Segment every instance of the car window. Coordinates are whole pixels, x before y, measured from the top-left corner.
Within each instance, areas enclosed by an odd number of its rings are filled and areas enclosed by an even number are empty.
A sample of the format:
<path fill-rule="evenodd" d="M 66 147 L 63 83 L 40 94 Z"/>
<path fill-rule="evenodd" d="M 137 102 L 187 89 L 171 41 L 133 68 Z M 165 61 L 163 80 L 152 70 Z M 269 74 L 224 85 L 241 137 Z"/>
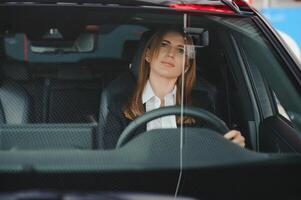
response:
<path fill-rule="evenodd" d="M 250 67 L 257 67 L 268 86 L 262 89 L 267 92 L 270 86 L 293 122 L 300 113 L 300 96 L 285 69 L 285 65 L 263 33 L 250 17 L 221 13 L 207 13 L 191 14 L 183 12 L 166 10 L 124 10 L 120 13 L 95 12 L 88 6 L 84 11 L 90 14 L 80 20 L 75 16 L 56 22 L 48 15 L 40 19 L 35 18 L 40 26 L 14 24 L 2 31 L 3 59 L 1 63 L 3 74 L 0 112 L 1 128 L 1 149 L 7 152 L 14 150 L 23 152 L 34 151 L 41 153 L 45 151 L 49 158 L 54 158 L 53 150 L 63 151 L 70 155 L 70 162 L 79 162 L 76 156 L 78 151 L 89 156 L 81 155 L 90 170 L 98 167 L 108 170 L 134 169 L 165 168 L 181 169 L 202 165 L 202 158 L 209 159 L 203 163 L 210 165 L 236 163 L 250 159 L 262 159 L 265 155 L 255 154 L 261 111 L 254 101 L 255 88 L 248 86 L 247 68 L 240 60 L 248 60 Z M 47 169 L 55 168 L 55 162 L 48 161 Z M 240 55 L 234 47 L 235 40 L 239 45 L 238 50 L 245 53 Z M 234 131 L 237 137 L 226 135 L 230 131 Z M 222 154 L 226 152 L 234 152 L 236 156 Z M 67 167 L 80 169 L 81 164 Z M 104 155 L 105 161 L 98 159 Z M 91 160 L 93 156 L 100 157 Z"/>
<path fill-rule="evenodd" d="M 278 113 L 284 117 L 288 120 L 291 121 L 291 120 L 287 112 L 280 102 L 275 93 L 273 93 L 274 97 L 276 101 L 278 112 Z"/>
<path fill-rule="evenodd" d="M 292 116 L 299 116 L 301 111 L 300 103 L 300 95 L 297 88 L 296 84 L 292 77 L 286 69 L 288 67 L 280 57 L 280 55 L 276 52 L 260 30 L 256 30 L 252 25 L 248 29 L 244 30 L 245 33 L 241 35 L 239 42 L 240 45 L 244 50 L 247 61 L 252 68 L 256 68 L 260 71 L 261 75 L 266 83 L 266 87 L 270 87 L 274 92 L 277 96 L 276 101 L 278 111 L 283 110 L 280 108 L 285 108 L 290 119 L 295 118 L 291 121 L 300 132 L 299 122 L 300 118 Z M 281 107 L 279 102 L 281 102 Z"/>

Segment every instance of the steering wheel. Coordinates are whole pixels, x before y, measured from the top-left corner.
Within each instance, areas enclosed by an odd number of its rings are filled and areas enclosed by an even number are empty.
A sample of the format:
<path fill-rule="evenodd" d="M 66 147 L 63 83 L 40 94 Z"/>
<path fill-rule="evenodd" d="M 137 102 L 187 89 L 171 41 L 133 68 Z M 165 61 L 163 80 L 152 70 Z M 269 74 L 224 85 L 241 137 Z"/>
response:
<path fill-rule="evenodd" d="M 172 115 L 180 115 L 181 113 L 181 107 L 179 106 L 169 106 L 167 107 L 161 107 L 163 108 L 153 110 L 145 113 L 141 116 L 132 121 L 124 130 L 119 138 L 117 143 L 116 148 L 119 148 L 129 141 L 133 136 L 135 130 L 140 126 L 152 120 L 163 116 Z M 200 119 L 210 126 L 213 130 L 215 130 L 220 133 L 224 134 L 229 131 L 229 129 L 225 123 L 219 118 L 215 115 L 210 112 L 206 111 L 206 110 L 195 107 L 185 106 L 183 109 L 183 115 L 195 117 Z"/>

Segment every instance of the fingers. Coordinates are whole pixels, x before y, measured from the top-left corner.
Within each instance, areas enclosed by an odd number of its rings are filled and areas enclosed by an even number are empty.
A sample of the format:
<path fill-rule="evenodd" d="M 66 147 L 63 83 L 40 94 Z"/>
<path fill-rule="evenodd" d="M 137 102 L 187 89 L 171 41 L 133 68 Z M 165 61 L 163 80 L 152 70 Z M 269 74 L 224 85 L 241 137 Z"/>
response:
<path fill-rule="evenodd" d="M 239 136 L 241 137 L 238 137 L 232 140 L 233 143 L 237 144 L 242 147 L 245 147 L 245 140 L 243 136 Z"/>
<path fill-rule="evenodd" d="M 235 130 L 232 130 L 230 131 L 224 135 L 225 138 L 230 140 L 234 143 L 237 144 L 242 147 L 245 147 L 245 139 L 241 134 L 239 131 Z"/>
<path fill-rule="evenodd" d="M 232 130 L 228 132 L 223 136 L 227 139 L 231 139 L 235 137 L 236 135 L 240 134 L 240 132 L 236 130 Z"/>

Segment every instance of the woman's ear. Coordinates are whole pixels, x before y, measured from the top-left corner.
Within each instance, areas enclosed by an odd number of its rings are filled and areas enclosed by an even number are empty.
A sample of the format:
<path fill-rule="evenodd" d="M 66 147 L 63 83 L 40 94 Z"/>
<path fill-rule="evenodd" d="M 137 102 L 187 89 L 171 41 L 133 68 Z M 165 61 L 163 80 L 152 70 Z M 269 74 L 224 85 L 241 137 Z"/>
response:
<path fill-rule="evenodd" d="M 151 55 L 150 50 L 148 47 L 146 51 L 145 58 L 146 62 L 150 63 L 151 61 Z"/>

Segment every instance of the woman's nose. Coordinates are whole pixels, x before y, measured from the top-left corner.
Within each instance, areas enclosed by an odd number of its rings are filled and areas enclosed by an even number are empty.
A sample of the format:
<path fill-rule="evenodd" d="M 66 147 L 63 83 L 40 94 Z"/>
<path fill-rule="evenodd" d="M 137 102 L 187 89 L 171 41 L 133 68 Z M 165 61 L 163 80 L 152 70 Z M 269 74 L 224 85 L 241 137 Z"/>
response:
<path fill-rule="evenodd" d="M 170 57 L 174 57 L 175 53 L 175 48 L 171 47 L 168 49 L 167 55 Z"/>

